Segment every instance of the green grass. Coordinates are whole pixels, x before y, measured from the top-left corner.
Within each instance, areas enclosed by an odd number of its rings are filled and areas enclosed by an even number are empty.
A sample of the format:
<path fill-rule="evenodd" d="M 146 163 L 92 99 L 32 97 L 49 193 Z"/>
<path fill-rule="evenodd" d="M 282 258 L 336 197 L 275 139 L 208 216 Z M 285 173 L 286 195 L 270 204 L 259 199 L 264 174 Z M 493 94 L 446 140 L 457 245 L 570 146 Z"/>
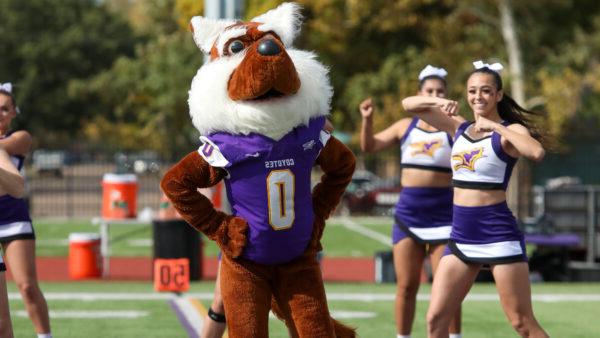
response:
<path fill-rule="evenodd" d="M 135 319 L 84 319 L 52 318 L 53 334 L 58 337 L 187 337 L 166 300 L 146 300 L 132 301 L 64 300 L 48 299 L 49 306 L 52 311 L 112 310 L 116 311 L 131 310 L 148 312 L 148 316 Z M 580 302 L 574 301 L 549 302 L 543 301 L 534 301 L 534 308 L 537 318 L 552 337 L 571 337 L 575 338 L 596 337 L 600 329 L 597 315 L 600 302 L 596 301 Z M 505 318 L 498 301 L 467 301 L 463 305 L 463 332 L 466 337 L 488 337 L 492 338 L 517 337 Z M 331 311 L 357 311 L 374 313 L 375 317 L 366 319 L 342 319 L 345 323 L 356 326 L 361 337 L 394 337 L 393 300 L 354 301 L 330 300 L 329 304 Z M 127 282 L 73 282 L 69 283 L 42 283 L 42 289 L 50 299 L 54 293 L 73 293 L 77 292 L 96 293 L 141 293 L 154 294 L 151 283 Z M 327 291 L 331 298 L 336 294 L 348 295 L 366 293 L 392 296 L 395 290 L 395 285 L 347 284 L 326 284 Z M 533 284 L 533 294 L 589 294 L 600 295 L 600 283 L 589 284 Z M 16 316 L 17 311 L 24 310 L 21 300 L 11 300 L 10 303 L 16 337 L 33 337 L 33 328 L 28 318 Z M 425 319 L 427 301 L 418 301 L 413 332 L 413 337 L 425 337 Z M 211 292 L 214 286 L 212 282 L 197 282 L 191 284 L 190 294 Z M 270 337 L 288 337 L 283 325 L 275 320 L 270 320 Z M 476 284 L 470 294 L 497 294 L 493 284 Z M 430 290 L 429 285 L 422 285 L 419 295 L 427 295 Z M 9 283 L 9 292 L 16 292 L 13 283 Z M 209 303 L 209 299 L 200 299 L 206 307 Z"/>
<path fill-rule="evenodd" d="M 114 301 L 57 300 L 48 297 L 51 311 L 131 310 L 148 312 L 148 316 L 134 319 L 80 319 L 52 318 L 53 331 L 56 337 L 186 337 L 185 333 L 166 300 Z M 388 295 L 386 300 L 361 301 L 336 300 L 330 297 L 329 305 L 332 311 L 356 311 L 372 313 L 375 317 L 364 319 L 341 319 L 347 323 L 357 327 L 360 337 L 392 337 L 396 334 L 393 313 L 393 296 L 396 285 L 348 284 L 326 284 L 328 294 L 337 293 L 346 294 L 371 293 Z M 534 308 L 537 318 L 552 337 L 595 337 L 600 330 L 600 322 L 596 319 L 600 301 L 534 301 Z M 463 306 L 463 330 L 465 337 L 517 337 L 507 321 L 497 300 L 487 301 L 467 300 Z M 345 228 L 340 220 L 332 219 L 325 230 L 323 241 L 326 257 L 373 257 L 375 252 L 391 249 L 388 245 Z M 68 256 L 68 234 L 74 232 L 99 232 L 98 227 L 92 225 L 90 220 L 56 221 L 50 220 L 35 220 L 38 256 Z M 112 256 L 150 256 L 152 252 L 152 224 L 110 226 Z M 154 293 L 151 283 L 133 282 L 98 282 L 43 283 L 42 288 L 47 295 L 58 292 L 91 292 Z M 536 284 L 532 285 L 534 294 L 587 294 L 600 295 L 600 284 Z M 24 309 L 20 300 L 10 300 L 16 337 L 33 337 L 33 327 L 27 318 L 16 316 L 17 312 Z M 389 237 L 392 221 L 388 218 L 355 218 L 363 227 Z M 425 337 L 425 314 L 428 301 L 420 300 L 417 304 L 413 333 L 414 337 Z M 214 285 L 213 281 L 192 283 L 190 293 L 212 292 Z M 270 325 L 271 337 L 287 337 L 286 329 L 279 321 L 271 320 Z M 476 284 L 470 294 L 497 294 L 493 284 Z M 205 257 L 216 256 L 218 249 L 212 241 L 203 240 Z M 429 285 L 422 285 L 420 295 L 427 295 L 430 290 Z M 200 300 L 206 307 L 211 301 L 206 297 Z M 9 291 L 15 292 L 14 284 L 9 283 Z"/>
<path fill-rule="evenodd" d="M 79 232 L 92 232 L 99 233 L 99 227 L 92 224 L 90 219 L 70 220 L 58 220 L 36 219 L 34 223 L 37 240 L 37 255 L 41 257 L 50 256 L 68 256 L 68 237 L 70 233 Z M 326 256 L 333 257 L 373 257 L 375 252 L 390 249 L 385 245 L 353 231 L 349 231 L 334 219 L 329 221 L 324 234 L 323 241 Z M 152 255 L 152 224 L 141 224 L 116 225 L 109 226 L 111 241 L 111 256 L 119 256 L 148 257 Z M 384 218 L 378 222 L 364 225 L 366 227 L 389 237 L 391 226 L 391 220 Z M 204 256 L 209 257 L 216 257 L 219 249 L 213 241 L 203 238 Z"/>
<path fill-rule="evenodd" d="M 166 301 L 137 301 L 133 302 L 115 301 L 91 301 L 69 300 L 56 300 L 48 299 L 49 311 L 59 312 L 68 311 L 122 311 L 126 310 L 147 311 L 148 316 L 134 319 L 87 319 L 65 318 L 51 318 L 52 333 L 56 337 L 173 337 L 185 337 L 178 321 L 171 310 Z M 42 289 L 50 298 L 52 293 L 61 292 L 73 293 L 78 292 L 88 292 L 92 293 L 103 292 L 152 292 L 152 285 L 148 283 L 118 283 L 104 282 L 100 283 L 74 282 L 70 283 L 42 283 Z M 24 310 L 23 303 L 19 300 L 11 300 L 10 305 L 15 337 L 33 337 L 33 327 L 28 318 L 16 315 L 17 311 Z M 9 283 L 9 292 L 16 292 L 13 283 Z"/>
<path fill-rule="evenodd" d="M 373 257 L 376 252 L 384 250 L 390 250 L 392 248 L 356 232 L 350 231 L 338 223 L 330 222 L 325 229 L 322 241 L 325 255 L 331 257 Z M 366 227 L 382 233 L 385 229 L 389 230 L 389 226 L 385 227 L 378 225 L 366 225 Z M 385 230 L 384 235 L 390 232 Z"/>

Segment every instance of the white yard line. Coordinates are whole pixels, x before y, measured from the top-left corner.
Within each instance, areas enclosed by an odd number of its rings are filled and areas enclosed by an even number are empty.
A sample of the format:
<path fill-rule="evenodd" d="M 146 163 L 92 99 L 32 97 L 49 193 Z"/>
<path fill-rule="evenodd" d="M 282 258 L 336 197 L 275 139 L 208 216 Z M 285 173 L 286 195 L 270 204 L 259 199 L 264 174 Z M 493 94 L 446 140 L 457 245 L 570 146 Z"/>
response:
<path fill-rule="evenodd" d="M 173 299 L 176 305 L 184 316 L 188 323 L 198 335 L 202 331 L 203 325 L 203 315 L 200 314 L 190 301 L 188 297 L 182 297 L 176 297 Z"/>
<path fill-rule="evenodd" d="M 535 294 L 531 296 L 534 301 L 547 302 L 565 302 L 569 301 L 580 302 L 600 302 L 600 294 Z M 396 298 L 394 294 L 383 294 L 361 293 L 327 293 L 327 300 L 346 301 L 363 301 L 367 302 L 378 301 L 392 301 Z M 468 294 L 465 301 L 498 301 L 499 299 L 498 294 Z M 430 301 L 430 294 L 417 294 L 417 300 L 422 301 Z"/>
<path fill-rule="evenodd" d="M 138 239 L 132 239 L 127 241 L 128 245 L 134 247 L 152 247 L 153 243 L 153 239 L 149 238 L 140 238 Z"/>
<path fill-rule="evenodd" d="M 128 292 L 118 293 L 100 292 L 96 293 L 92 292 L 44 292 L 44 295 L 47 300 L 69 300 L 92 301 L 100 301 L 104 300 L 117 301 L 135 301 L 158 300 L 169 300 L 175 297 L 172 293 L 156 293 L 144 292 L 132 293 Z M 212 300 L 214 293 L 197 293 L 187 294 L 188 296 L 204 300 Z M 9 292 L 9 299 L 20 300 L 21 298 L 20 294 L 16 292 Z"/>
<path fill-rule="evenodd" d="M 372 230 L 353 221 L 347 217 L 340 217 L 336 219 L 336 220 L 342 223 L 343 226 L 350 230 L 358 233 L 368 237 L 385 245 L 392 248 L 391 237 L 382 234 L 376 231 Z"/>
<path fill-rule="evenodd" d="M 394 222 L 393 217 L 389 216 L 334 216 L 328 219 L 328 223 L 331 223 L 336 225 L 344 218 L 349 218 L 359 223 L 366 223 L 371 225 L 391 227 Z"/>
<path fill-rule="evenodd" d="M 50 310 L 49 313 L 50 318 L 70 318 L 79 319 L 83 318 L 88 319 L 104 319 L 108 318 L 125 319 L 134 319 L 148 316 L 150 312 L 146 311 L 124 310 L 83 310 L 75 311 L 71 310 L 67 311 L 54 311 Z M 28 317 L 27 311 L 20 310 L 16 312 L 16 316 L 21 317 Z"/>
<path fill-rule="evenodd" d="M 359 318 L 365 319 L 378 317 L 375 312 L 365 311 L 357 311 L 335 310 L 331 310 L 330 312 L 332 317 L 336 319 L 342 319 Z M 269 319 L 274 320 L 278 320 L 276 316 L 271 312 L 269 312 Z"/>
<path fill-rule="evenodd" d="M 369 318 L 374 318 L 378 315 L 374 312 L 360 311 L 356 311 L 332 310 L 330 315 L 336 319 L 363 318 L 361 319 Z"/>
<path fill-rule="evenodd" d="M 160 300 L 167 300 L 175 298 L 172 294 L 162 293 L 110 293 L 106 292 L 94 293 L 75 292 L 71 293 L 44 292 L 45 299 L 54 301 L 63 300 L 68 301 L 72 300 L 87 301 L 137 301 Z M 362 301 L 366 302 L 381 301 L 393 301 L 395 296 L 393 293 L 344 293 L 335 292 L 326 294 L 329 301 Z M 533 301 L 548 302 L 600 302 L 600 294 L 532 294 Z M 494 293 L 488 294 L 469 294 L 465 301 L 498 301 L 498 295 Z M 187 293 L 182 296 L 203 300 L 212 300 L 214 294 L 208 293 Z M 19 293 L 12 292 L 8 294 L 10 300 L 20 300 L 21 298 Z M 430 294 L 418 294 L 417 299 L 421 301 L 429 301 Z"/>

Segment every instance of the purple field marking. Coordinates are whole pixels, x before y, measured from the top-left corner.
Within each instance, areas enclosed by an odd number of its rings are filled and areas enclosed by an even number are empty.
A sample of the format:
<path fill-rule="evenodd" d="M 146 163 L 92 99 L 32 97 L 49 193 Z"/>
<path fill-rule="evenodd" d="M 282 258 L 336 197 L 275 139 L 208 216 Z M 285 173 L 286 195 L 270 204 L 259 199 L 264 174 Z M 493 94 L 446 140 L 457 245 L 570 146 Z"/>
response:
<path fill-rule="evenodd" d="M 171 307 L 176 314 L 179 320 L 182 325 L 186 330 L 189 338 L 200 338 L 198 333 L 195 330 L 191 323 L 190 323 L 185 315 L 179 307 L 174 299 L 172 299 L 168 301 Z"/>

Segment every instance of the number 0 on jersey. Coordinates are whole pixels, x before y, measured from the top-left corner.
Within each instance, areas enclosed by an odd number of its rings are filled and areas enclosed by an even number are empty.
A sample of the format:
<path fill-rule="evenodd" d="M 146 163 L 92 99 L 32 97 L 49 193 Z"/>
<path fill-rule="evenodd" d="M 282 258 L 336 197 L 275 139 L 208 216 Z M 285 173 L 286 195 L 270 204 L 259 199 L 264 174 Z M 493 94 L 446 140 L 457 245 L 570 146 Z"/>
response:
<path fill-rule="evenodd" d="M 269 211 L 269 222 L 273 229 L 278 230 L 286 229 L 291 227 L 294 221 L 294 203 L 295 181 L 295 175 L 288 169 L 283 170 L 274 170 L 270 172 L 267 178 L 268 207 Z"/>

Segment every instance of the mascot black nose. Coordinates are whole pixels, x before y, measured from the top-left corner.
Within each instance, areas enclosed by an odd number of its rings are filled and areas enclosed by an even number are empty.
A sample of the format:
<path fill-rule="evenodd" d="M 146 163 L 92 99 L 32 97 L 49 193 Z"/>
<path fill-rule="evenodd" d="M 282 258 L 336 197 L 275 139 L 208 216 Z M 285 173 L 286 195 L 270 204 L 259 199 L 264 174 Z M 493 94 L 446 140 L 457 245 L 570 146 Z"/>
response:
<path fill-rule="evenodd" d="M 261 41 L 258 46 L 258 53 L 265 56 L 270 56 L 279 54 L 281 51 L 281 49 L 277 43 L 272 39 L 266 39 L 262 41 Z"/>

